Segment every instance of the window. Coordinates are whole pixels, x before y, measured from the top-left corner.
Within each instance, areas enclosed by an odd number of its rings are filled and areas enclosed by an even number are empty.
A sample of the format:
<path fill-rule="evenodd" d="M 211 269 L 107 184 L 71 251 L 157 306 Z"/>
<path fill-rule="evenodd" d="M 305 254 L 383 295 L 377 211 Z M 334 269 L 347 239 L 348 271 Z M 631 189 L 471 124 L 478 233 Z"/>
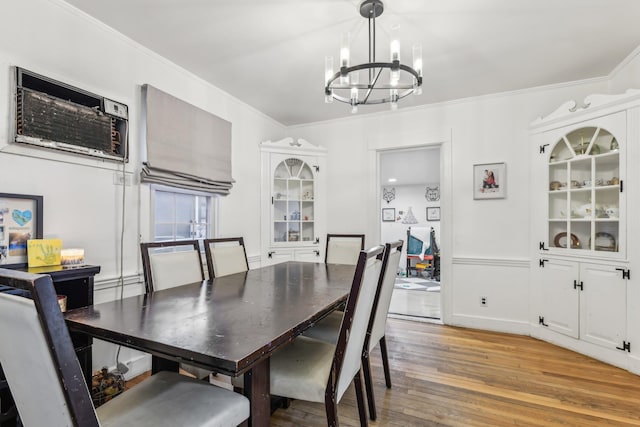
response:
<path fill-rule="evenodd" d="M 158 186 L 154 186 L 152 190 L 153 218 L 153 241 L 160 241 L 185 240 L 192 239 L 204 239 L 211 235 L 211 228 L 213 216 L 213 198 L 210 194 L 193 192 Z"/>

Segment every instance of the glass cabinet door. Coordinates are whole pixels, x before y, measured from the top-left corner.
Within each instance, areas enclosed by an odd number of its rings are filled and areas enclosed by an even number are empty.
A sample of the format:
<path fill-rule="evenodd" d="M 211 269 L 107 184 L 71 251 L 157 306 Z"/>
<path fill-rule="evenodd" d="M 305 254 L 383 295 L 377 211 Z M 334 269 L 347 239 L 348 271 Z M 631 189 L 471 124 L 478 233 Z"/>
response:
<path fill-rule="evenodd" d="M 609 252 L 619 252 L 622 233 L 620 220 L 622 183 L 620 178 L 621 174 L 620 142 L 613 133 L 604 127 L 588 126 L 576 129 L 562 136 L 554 145 L 549 158 L 548 193 L 548 235 L 549 247 L 578 251 Z"/>
<path fill-rule="evenodd" d="M 315 167 L 310 163 L 313 159 L 290 157 L 274 156 L 272 163 L 273 172 L 272 193 L 273 208 L 272 213 L 272 243 L 303 242 L 315 242 L 314 222 L 315 218 Z"/>

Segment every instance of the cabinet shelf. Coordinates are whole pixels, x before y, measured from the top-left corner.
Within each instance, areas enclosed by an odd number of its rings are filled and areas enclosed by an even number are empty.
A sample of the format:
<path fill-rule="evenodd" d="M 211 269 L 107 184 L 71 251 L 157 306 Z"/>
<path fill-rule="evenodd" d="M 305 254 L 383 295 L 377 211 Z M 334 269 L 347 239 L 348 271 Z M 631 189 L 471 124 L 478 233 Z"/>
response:
<path fill-rule="evenodd" d="M 623 229 L 623 223 L 620 219 L 623 193 L 620 193 L 620 180 L 625 169 L 620 164 L 625 147 L 619 144 L 614 134 L 624 135 L 625 131 L 621 126 L 608 129 L 598 126 L 589 125 L 584 127 L 571 129 L 565 134 L 555 139 L 547 164 L 547 233 L 549 245 L 568 255 L 573 254 L 600 257 L 602 251 L 592 248 L 591 241 L 605 234 L 616 242 L 616 248 L 609 257 L 618 257 L 623 256 L 624 243 L 619 240 L 625 236 Z M 560 235 L 565 242 L 567 236 L 581 244 L 562 245 L 552 244 Z"/>
<path fill-rule="evenodd" d="M 320 172 L 325 170 L 326 149 L 300 139 L 295 142 L 290 137 L 279 141 L 266 141 L 261 144 L 262 184 L 261 225 L 262 233 L 261 244 L 263 265 L 292 260 L 319 262 L 323 261 L 321 240 L 325 234 L 326 192 L 325 176 Z"/>

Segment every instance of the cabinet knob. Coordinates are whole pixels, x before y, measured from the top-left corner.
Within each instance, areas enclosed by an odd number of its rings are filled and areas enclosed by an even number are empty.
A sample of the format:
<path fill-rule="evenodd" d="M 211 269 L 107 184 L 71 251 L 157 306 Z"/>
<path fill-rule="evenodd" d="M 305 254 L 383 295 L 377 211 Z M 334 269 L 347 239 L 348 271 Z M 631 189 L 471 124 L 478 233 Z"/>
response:
<path fill-rule="evenodd" d="M 269 251 L 267 255 L 268 255 L 268 258 L 272 258 L 272 255 L 276 252 L 274 251 Z"/>

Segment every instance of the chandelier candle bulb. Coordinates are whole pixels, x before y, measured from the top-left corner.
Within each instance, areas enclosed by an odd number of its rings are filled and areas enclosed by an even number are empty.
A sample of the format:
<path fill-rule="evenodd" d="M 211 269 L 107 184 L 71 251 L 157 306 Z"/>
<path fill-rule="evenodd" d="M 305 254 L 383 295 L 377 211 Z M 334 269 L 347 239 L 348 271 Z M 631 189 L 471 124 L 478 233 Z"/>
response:
<path fill-rule="evenodd" d="M 325 85 L 329 83 L 331 80 L 334 74 L 333 67 L 333 57 L 331 56 L 326 56 L 325 59 Z"/>
<path fill-rule="evenodd" d="M 351 103 L 352 107 L 354 107 L 356 107 L 356 111 L 353 111 L 353 108 L 352 109 L 352 113 L 358 112 L 357 111 L 357 106 L 359 97 L 359 93 L 357 85 L 359 84 L 359 74 L 360 73 L 356 72 L 351 74 L 351 84 L 350 95 Z"/>
<path fill-rule="evenodd" d="M 390 85 L 394 87 L 398 85 L 400 78 L 399 61 L 400 63 L 400 52 L 399 29 L 399 25 L 395 25 L 391 28 L 390 55 L 390 59 L 393 64 L 390 73 Z"/>
<path fill-rule="evenodd" d="M 390 98 L 391 100 L 390 105 L 390 109 L 394 111 L 397 110 L 398 106 L 398 102 L 397 104 L 398 98 L 398 90 L 396 89 L 390 89 Z"/>
<path fill-rule="evenodd" d="M 420 77 L 422 77 L 422 70 L 423 66 L 422 57 L 422 46 L 420 45 L 414 45 L 412 49 L 413 53 L 413 67 Z"/>
<path fill-rule="evenodd" d="M 340 67 L 343 68 L 349 67 L 350 48 L 349 43 L 350 45 L 350 35 L 348 32 L 342 34 L 341 38 L 340 61 Z M 349 84 L 349 73 L 340 76 L 340 82 L 343 84 Z"/>
<path fill-rule="evenodd" d="M 390 44 L 390 56 L 391 62 L 396 61 L 400 61 L 400 50 L 399 29 L 399 25 L 395 25 L 391 27 L 390 36 L 391 37 Z"/>

